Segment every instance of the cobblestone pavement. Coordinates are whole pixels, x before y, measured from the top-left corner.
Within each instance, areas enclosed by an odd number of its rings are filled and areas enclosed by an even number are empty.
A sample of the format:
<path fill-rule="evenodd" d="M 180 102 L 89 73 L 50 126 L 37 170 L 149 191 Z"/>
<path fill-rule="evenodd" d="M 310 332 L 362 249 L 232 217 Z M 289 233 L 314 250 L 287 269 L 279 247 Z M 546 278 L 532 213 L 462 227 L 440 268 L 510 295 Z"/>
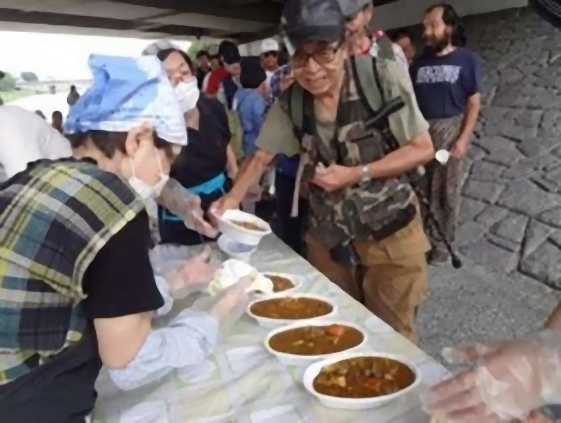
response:
<path fill-rule="evenodd" d="M 431 269 L 429 297 L 419 316 L 424 349 L 437 358 L 442 347 L 493 338 L 511 337 L 538 330 L 561 296 L 549 287 L 561 288 L 561 33 L 543 21 L 527 8 L 471 17 L 466 20 L 468 39 L 473 49 L 482 57 L 484 65 L 485 106 L 466 163 L 467 176 L 464 184 L 457 247 L 465 259 L 463 270 L 455 271 L 449 266 Z"/>

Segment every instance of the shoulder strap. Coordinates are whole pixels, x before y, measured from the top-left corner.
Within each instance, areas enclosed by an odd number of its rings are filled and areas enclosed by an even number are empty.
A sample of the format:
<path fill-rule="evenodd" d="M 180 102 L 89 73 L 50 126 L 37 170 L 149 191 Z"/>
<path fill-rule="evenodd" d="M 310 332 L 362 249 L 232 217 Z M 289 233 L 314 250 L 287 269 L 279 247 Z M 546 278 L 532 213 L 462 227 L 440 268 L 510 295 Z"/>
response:
<path fill-rule="evenodd" d="M 375 114 L 380 107 L 379 105 L 385 103 L 385 96 L 381 85 L 377 67 L 377 59 L 369 56 L 357 57 L 355 56 L 351 58 L 351 66 L 358 94 L 362 99 L 371 114 Z"/>
<path fill-rule="evenodd" d="M 391 60 L 396 60 L 395 52 L 393 48 L 393 44 L 389 37 L 385 35 L 376 40 L 377 46 L 378 44 L 379 50 L 378 56 L 380 59 Z"/>
<path fill-rule="evenodd" d="M 290 88 L 289 97 L 289 108 L 291 120 L 295 127 L 302 131 L 304 128 L 304 91 L 300 85 L 294 82 Z"/>
<path fill-rule="evenodd" d="M 288 109 L 291 120 L 300 137 L 304 133 L 311 134 L 315 132 L 314 107 L 313 97 L 309 92 L 305 90 L 297 83 L 293 83 L 289 89 L 288 98 Z"/>

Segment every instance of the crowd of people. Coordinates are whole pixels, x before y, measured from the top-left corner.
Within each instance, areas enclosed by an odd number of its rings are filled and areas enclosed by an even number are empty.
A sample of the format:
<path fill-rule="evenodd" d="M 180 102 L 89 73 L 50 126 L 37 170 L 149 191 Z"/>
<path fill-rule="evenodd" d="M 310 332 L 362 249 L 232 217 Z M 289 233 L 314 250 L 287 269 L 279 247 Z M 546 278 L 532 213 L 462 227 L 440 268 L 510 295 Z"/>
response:
<path fill-rule="evenodd" d="M 280 238 L 338 286 L 415 344 L 421 340 L 414 319 L 427 294 L 427 264 L 439 265 L 449 259 L 448 245 L 454 241 L 462 176 L 462 166 L 481 107 L 482 75 L 479 59 L 468 47 L 459 17 L 451 5 L 439 4 L 426 9 L 423 22 L 424 53 L 417 55 L 411 34 L 401 29 L 390 36 L 368 29 L 374 9 L 371 0 L 288 0 L 281 19 L 289 63 L 280 63 L 280 43 L 272 38 L 263 41 L 259 58 L 242 58 L 236 43 L 225 41 L 197 54 L 196 63 L 169 41 L 153 43 L 138 57 L 90 56 L 93 84 L 81 97 L 74 88 L 68 96 L 69 116 L 53 113 L 51 126 L 41 117 L 13 106 L 0 106 L 0 161 L 6 174 L 0 186 L 0 408 L 5 421 L 28 423 L 41 414 L 44 422 L 82 422 L 95 406 L 94 383 L 103 364 L 118 387 L 129 390 L 159 379 L 173 369 L 202 362 L 243 311 L 254 275 L 249 275 L 215 298 L 203 297 L 161 329 L 153 329 L 151 321 L 169 312 L 176 297 L 202 290 L 215 271 L 206 248 L 200 255 L 172 269 L 162 267 L 158 252 L 159 244 L 202 245 L 217 239 L 216 218 L 229 209 L 242 208 L 270 221 Z M 424 400 L 429 413 L 455 421 L 484 423 L 524 417 L 542 405 L 560 402 L 561 310 L 559 306 L 548 321 L 547 330 L 527 339 L 446 353 L 451 360 L 474 360 L 474 367 L 435 387 Z M 436 150 L 448 150 L 451 157 L 444 166 L 434 160 Z M 439 234 L 425 217 L 431 212 L 445 232 Z M 419 202 L 415 188 L 422 189 L 427 202 Z"/>

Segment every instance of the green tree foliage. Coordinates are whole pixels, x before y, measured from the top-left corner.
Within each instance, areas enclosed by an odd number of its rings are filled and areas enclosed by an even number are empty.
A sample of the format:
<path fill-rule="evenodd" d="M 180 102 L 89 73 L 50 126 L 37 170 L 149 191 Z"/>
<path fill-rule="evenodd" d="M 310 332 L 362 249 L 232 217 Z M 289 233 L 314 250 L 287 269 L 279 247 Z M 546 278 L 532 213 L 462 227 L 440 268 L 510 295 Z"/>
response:
<path fill-rule="evenodd" d="M 4 77 L 0 80 L 0 91 L 7 92 L 15 90 L 16 86 L 16 82 L 12 75 L 8 74 L 10 73 L 5 73 Z"/>
<path fill-rule="evenodd" d="M 39 79 L 35 73 L 31 72 L 22 72 L 20 76 L 26 82 L 35 82 L 39 80 Z"/>
<path fill-rule="evenodd" d="M 208 52 L 208 49 L 211 44 L 207 43 L 205 43 L 202 41 L 196 41 L 192 43 L 187 51 L 188 56 L 194 61 L 196 60 L 197 53 L 202 50 L 207 50 Z"/>

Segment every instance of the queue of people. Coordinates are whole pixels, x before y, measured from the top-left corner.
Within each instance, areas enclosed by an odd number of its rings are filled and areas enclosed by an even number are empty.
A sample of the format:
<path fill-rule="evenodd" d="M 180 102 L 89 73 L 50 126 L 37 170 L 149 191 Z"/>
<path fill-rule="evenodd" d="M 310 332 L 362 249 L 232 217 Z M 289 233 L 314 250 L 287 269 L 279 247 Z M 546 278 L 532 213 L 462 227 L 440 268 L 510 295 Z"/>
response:
<path fill-rule="evenodd" d="M 186 54 L 168 42 L 153 43 L 137 58 L 90 56 L 93 84 L 81 97 L 76 91 L 61 133 L 62 115 L 52 127 L 36 115 L 10 106 L 0 107 L 0 127 L 9 124 L 22 151 L 16 151 L 0 138 L 0 157 L 8 179 L 0 185 L 0 309 L 6 318 L 0 332 L 0 409 L 7 422 L 32 422 L 37 414 L 46 422 L 82 422 L 95 406 L 95 382 L 102 365 L 120 389 L 133 389 L 163 377 L 173 369 L 201 363 L 244 310 L 254 274 L 247 276 L 213 300 L 205 297 L 175 317 L 169 327 L 153 330 L 151 321 L 169 312 L 176 297 L 204 289 L 214 271 L 207 251 L 173 269 L 162 272 L 154 244 L 200 245 L 216 239 L 215 217 L 259 197 L 265 174 L 275 173 L 276 232 L 294 250 L 355 299 L 415 344 L 421 339 L 414 319 L 427 294 L 427 263 L 441 263 L 445 254 L 425 218 L 409 175 L 423 165 L 427 170 L 423 181 L 431 210 L 445 226 L 447 241 L 453 241 L 461 177 L 461 167 L 480 108 L 481 72 L 477 57 L 466 47 L 458 16 L 450 5 L 439 4 L 428 9 L 423 20 L 426 52 L 415 58 L 410 37 L 401 32 L 392 39 L 367 29 L 374 10 L 371 0 L 288 0 L 281 21 L 291 61 L 280 67 L 276 40 L 264 40 L 259 61 L 243 61 L 236 44 L 228 41 L 197 55 L 197 68 Z M 429 413 L 454 421 L 483 423 L 523 417 L 541 405 L 559 402 L 561 361 L 560 306 L 550 317 L 548 330 L 526 339 L 446 353 L 451 360 L 475 360 L 474 367 L 435 387 L 424 400 Z M 436 149 L 449 149 L 453 158 L 446 167 L 434 166 Z M 402 99 L 402 108 L 390 114 L 378 114 L 391 100 Z"/>

